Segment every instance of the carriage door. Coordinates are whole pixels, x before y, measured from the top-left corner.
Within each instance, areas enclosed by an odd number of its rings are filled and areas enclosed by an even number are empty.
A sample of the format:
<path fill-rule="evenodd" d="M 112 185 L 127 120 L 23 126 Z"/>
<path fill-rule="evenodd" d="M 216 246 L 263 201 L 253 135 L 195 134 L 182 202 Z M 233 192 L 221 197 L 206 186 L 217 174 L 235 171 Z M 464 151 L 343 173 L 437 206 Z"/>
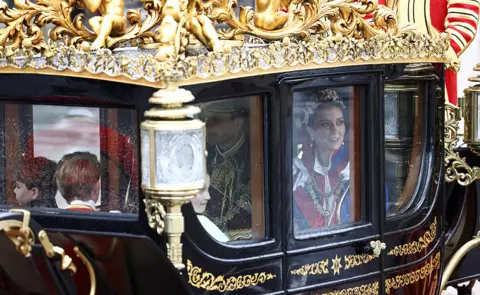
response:
<path fill-rule="evenodd" d="M 443 91 L 439 86 L 442 82 L 437 76 L 431 64 L 411 64 L 393 72 L 384 87 L 384 112 L 385 116 L 384 141 L 385 146 L 384 161 L 387 209 L 384 224 L 384 241 L 387 246 L 384 254 L 385 294 L 435 294 L 439 280 L 439 271 L 441 259 L 440 243 L 441 241 L 440 220 L 443 196 L 442 184 L 444 177 L 443 168 L 442 119 Z"/>
<path fill-rule="evenodd" d="M 383 89 L 380 82 L 382 73 L 377 69 L 362 67 L 342 71 L 314 72 L 284 76 L 279 86 L 283 107 L 282 115 L 285 140 L 285 180 L 284 187 L 286 204 L 285 209 L 287 235 L 286 240 L 286 280 L 291 294 L 323 294 L 341 290 L 342 294 L 377 294 L 381 288 L 382 277 L 380 256 L 385 250 L 381 229 L 381 224 L 386 207 L 385 186 L 383 174 L 383 115 L 382 111 Z"/>

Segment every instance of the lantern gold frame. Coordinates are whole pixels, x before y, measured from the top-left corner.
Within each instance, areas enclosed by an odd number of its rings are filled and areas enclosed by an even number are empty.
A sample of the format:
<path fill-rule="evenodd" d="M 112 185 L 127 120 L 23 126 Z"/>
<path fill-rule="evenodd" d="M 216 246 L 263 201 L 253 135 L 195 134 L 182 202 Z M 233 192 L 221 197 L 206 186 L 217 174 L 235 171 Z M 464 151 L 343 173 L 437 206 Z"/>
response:
<path fill-rule="evenodd" d="M 167 238 L 167 256 L 178 270 L 182 270 L 185 266 L 182 260 L 182 248 L 181 237 L 184 231 L 184 218 L 181 211 L 183 205 L 189 203 L 192 198 L 204 188 L 205 184 L 206 165 L 205 152 L 206 148 L 205 141 L 205 126 L 204 122 L 189 117 L 199 113 L 200 109 L 194 106 L 183 106 L 183 104 L 194 100 L 193 95 L 187 90 L 179 88 L 173 83 L 169 83 L 167 87 L 154 93 L 149 102 L 157 106 L 145 112 L 147 120 L 141 123 L 142 139 L 142 188 L 144 192 L 146 210 L 149 226 L 156 230 L 158 234 L 165 234 Z M 190 168 L 196 165 L 196 172 L 191 182 L 186 179 L 183 183 L 178 176 L 173 182 L 165 183 L 159 181 L 162 171 L 168 173 L 167 177 L 171 176 L 167 168 L 175 167 L 182 170 L 182 175 L 187 175 L 193 171 L 188 171 L 188 167 L 181 167 L 175 162 L 158 166 L 159 161 L 158 148 L 163 152 L 169 152 L 173 153 L 182 151 L 174 139 L 180 135 L 188 139 L 189 135 L 185 135 L 186 131 L 198 136 L 188 147 L 194 146 L 197 152 L 193 151 Z M 171 141 L 162 140 L 161 134 L 173 134 Z M 168 153 L 168 162 L 173 157 Z M 178 157 L 184 158 L 185 154 Z"/>

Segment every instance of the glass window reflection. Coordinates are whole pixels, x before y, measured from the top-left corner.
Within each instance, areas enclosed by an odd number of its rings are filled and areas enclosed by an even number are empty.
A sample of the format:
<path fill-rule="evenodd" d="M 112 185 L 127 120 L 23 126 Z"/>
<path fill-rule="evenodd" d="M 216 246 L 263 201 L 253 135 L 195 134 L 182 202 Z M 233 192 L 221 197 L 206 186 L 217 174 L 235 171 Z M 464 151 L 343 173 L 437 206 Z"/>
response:
<path fill-rule="evenodd" d="M 419 89 L 417 85 L 386 84 L 384 94 L 384 106 L 385 158 L 386 205 L 387 213 L 392 214 L 404 212 L 408 210 L 415 201 L 413 198 L 417 184 L 420 171 L 422 156 L 422 104 L 418 97 Z"/>
<path fill-rule="evenodd" d="M 262 122 L 263 114 L 261 97 L 253 96 L 233 98 L 201 104 L 201 115 L 206 124 L 207 140 L 207 169 L 209 176 L 209 188 L 195 197 L 192 203 L 201 223 L 210 235 L 220 241 L 229 241 L 256 240 L 264 238 L 263 171 L 263 133 Z"/>
<path fill-rule="evenodd" d="M 6 199 L 3 203 L 10 206 L 18 206 L 34 208 L 65 209 L 80 211 L 123 213 L 138 213 L 138 176 L 136 136 L 136 112 L 131 109 L 73 107 L 48 105 L 4 104 L 5 136 L 16 139 L 6 144 L 2 152 L 5 159 L 5 167 Z"/>
<path fill-rule="evenodd" d="M 352 188 L 355 184 L 353 164 L 351 158 L 355 151 L 353 132 L 349 130 L 353 115 L 353 99 L 357 92 L 354 87 L 342 87 L 340 88 L 328 88 L 294 92 L 294 128 L 293 132 L 294 144 L 293 172 L 294 220 L 295 233 L 301 233 L 360 220 L 360 204 L 354 199 L 359 197 Z"/>

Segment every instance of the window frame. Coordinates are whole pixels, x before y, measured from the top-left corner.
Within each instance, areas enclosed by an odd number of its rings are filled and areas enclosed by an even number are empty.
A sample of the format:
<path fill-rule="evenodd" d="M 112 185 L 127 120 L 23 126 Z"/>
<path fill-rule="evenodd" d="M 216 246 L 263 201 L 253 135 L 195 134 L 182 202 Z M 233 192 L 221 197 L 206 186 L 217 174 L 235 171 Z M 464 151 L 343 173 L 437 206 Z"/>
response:
<path fill-rule="evenodd" d="M 149 107 L 147 98 L 155 91 L 147 87 L 123 84 L 115 82 L 111 82 L 78 78 L 50 76 L 29 74 L 25 75 L 0 75 L 0 83 L 11 83 L 28 85 L 31 87 L 19 88 L 9 88 L 0 95 L 0 104 L 4 111 L 4 104 L 31 105 L 85 106 L 101 108 L 130 109 L 135 112 L 136 120 L 135 132 L 140 133 L 140 124 L 144 119 L 144 113 Z M 87 231 L 100 232 L 109 232 L 121 235 L 138 234 L 142 235 L 155 236 L 155 231 L 145 227 L 146 222 L 145 207 L 143 203 L 144 196 L 139 185 L 138 187 L 138 213 L 134 214 L 128 213 L 84 212 L 67 212 L 63 209 L 26 208 L 31 212 L 32 218 L 47 230 L 63 232 Z M 138 160 L 138 175 L 140 175 L 140 155 L 138 149 L 141 139 L 136 135 L 135 142 L 136 148 L 135 153 Z M 5 212 L 17 206 L 7 206 L 1 203 L 0 212 Z M 2 132 L 4 132 L 4 112 L 2 112 L 0 119 L 2 119 Z M 0 180 L 6 185 L 5 175 Z"/>
<path fill-rule="evenodd" d="M 274 158 L 280 158 L 280 150 L 273 148 L 280 145 L 280 139 L 274 127 L 279 125 L 280 120 L 278 106 L 275 102 L 276 94 L 273 89 L 268 88 L 269 83 L 274 81 L 276 75 L 265 76 L 266 84 L 260 85 L 257 81 L 258 77 L 221 81 L 214 84 L 218 85 L 204 84 L 194 85 L 185 88 L 190 90 L 196 98 L 191 105 L 223 100 L 237 97 L 253 97 L 258 96 L 262 100 L 263 116 L 263 128 L 262 132 L 263 146 L 263 194 L 265 235 L 263 239 L 255 241 L 247 241 L 235 243 L 223 243 L 216 240 L 209 235 L 197 219 L 191 203 L 182 207 L 182 212 L 185 218 L 185 231 L 184 236 L 191 246 L 214 260 L 223 261 L 248 262 L 267 257 L 281 257 L 282 239 L 281 234 L 282 226 L 271 226 L 281 224 L 281 216 L 274 212 L 279 212 L 281 205 L 278 199 L 274 199 L 273 195 L 278 195 L 278 188 L 269 180 L 279 177 L 279 160 L 275 161 Z"/>
<path fill-rule="evenodd" d="M 376 69 L 364 70 L 360 69 L 352 70 L 340 69 L 334 73 L 330 72 L 326 73 L 312 72 L 301 75 L 289 74 L 280 79 L 283 106 L 282 117 L 287 118 L 283 123 L 283 133 L 288 139 L 284 140 L 286 155 L 284 163 L 285 174 L 290 176 L 283 186 L 287 205 L 284 213 L 286 217 L 287 254 L 295 254 L 343 246 L 353 243 L 377 239 L 381 236 L 380 227 L 382 209 L 385 205 L 384 192 L 377 192 L 374 187 L 384 185 L 383 172 L 383 161 L 375 161 L 371 154 L 383 155 L 378 139 L 383 138 L 383 117 L 379 112 L 384 110 L 379 102 L 383 102 L 383 89 L 381 81 L 381 72 Z M 364 202 L 364 220 L 359 223 L 350 223 L 340 228 L 320 231 L 301 238 L 295 237 L 293 225 L 293 197 L 292 184 L 293 180 L 292 169 L 292 126 L 293 88 L 297 85 L 309 81 L 311 82 L 309 89 L 337 88 L 347 86 L 357 86 L 364 87 L 364 97 L 360 107 L 359 114 L 355 114 L 354 122 L 360 122 L 360 137 L 355 139 L 360 143 L 360 156 L 359 171 L 361 185 L 359 189 L 361 202 Z M 369 126 L 381 126 L 377 129 L 367 128 Z M 372 153 L 367 153 L 366 151 L 379 151 Z M 380 208 L 376 207 L 375 203 L 380 204 Z M 318 80 L 318 84 L 311 81 Z M 322 78 L 327 80 L 320 82 Z M 370 167 L 367 172 L 366 166 Z"/>

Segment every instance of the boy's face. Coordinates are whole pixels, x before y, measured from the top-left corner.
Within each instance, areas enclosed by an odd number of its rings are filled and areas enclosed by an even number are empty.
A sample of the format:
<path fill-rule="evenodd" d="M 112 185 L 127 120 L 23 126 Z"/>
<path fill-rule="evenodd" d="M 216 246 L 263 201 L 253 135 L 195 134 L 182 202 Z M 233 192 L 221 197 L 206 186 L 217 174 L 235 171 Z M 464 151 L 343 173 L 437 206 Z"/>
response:
<path fill-rule="evenodd" d="M 33 188 L 29 190 L 24 183 L 17 181 L 16 184 L 14 191 L 16 198 L 17 202 L 21 205 L 24 205 L 38 198 L 38 190 L 37 188 Z"/>

